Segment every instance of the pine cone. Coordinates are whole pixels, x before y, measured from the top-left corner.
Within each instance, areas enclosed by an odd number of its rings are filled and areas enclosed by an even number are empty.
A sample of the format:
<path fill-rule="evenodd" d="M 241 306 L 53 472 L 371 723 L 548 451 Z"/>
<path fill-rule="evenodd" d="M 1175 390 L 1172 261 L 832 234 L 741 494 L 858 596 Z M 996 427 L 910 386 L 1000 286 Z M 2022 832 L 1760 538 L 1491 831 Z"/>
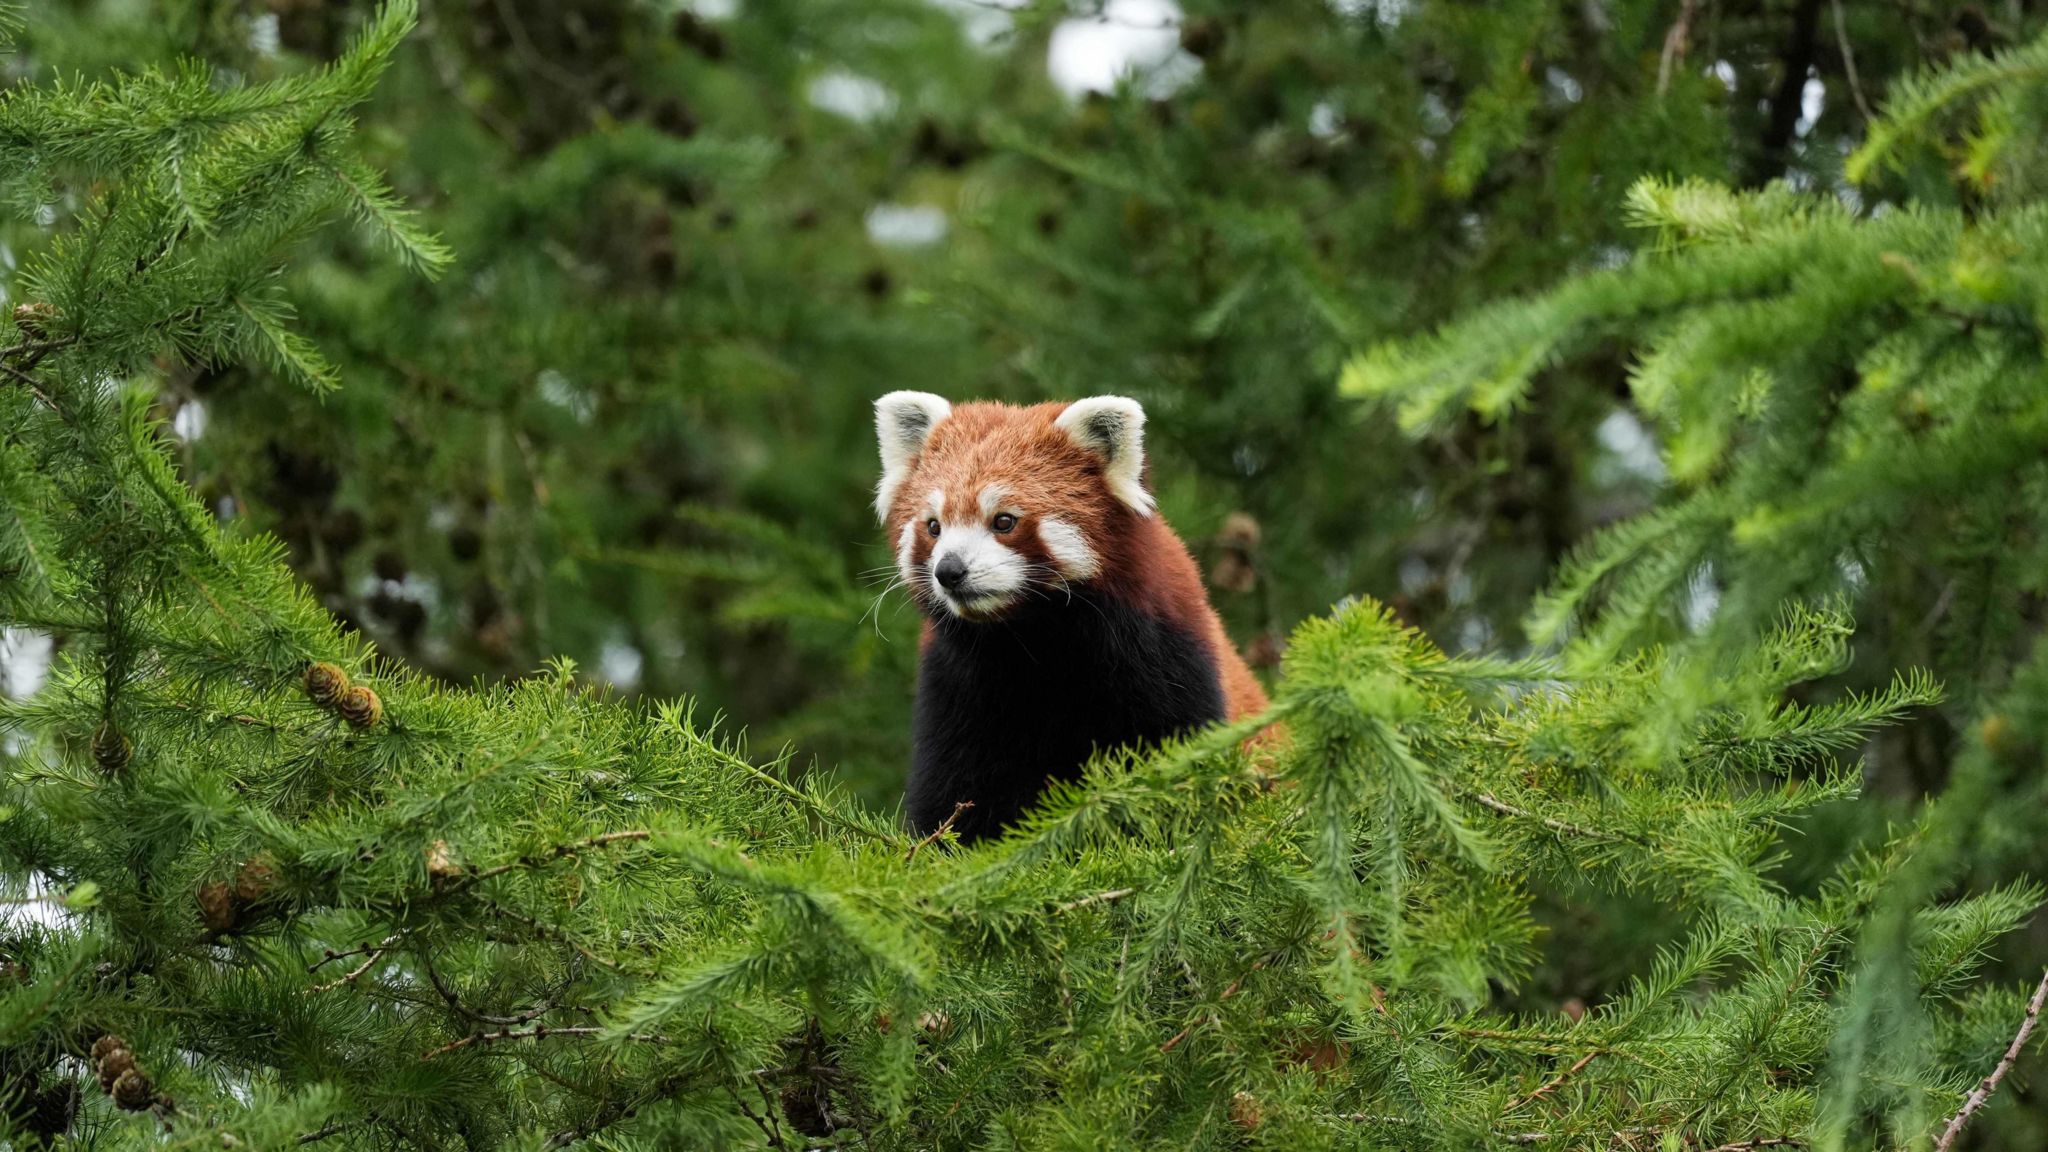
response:
<path fill-rule="evenodd" d="M 338 665 L 328 662 L 315 662 L 307 667 L 304 674 L 304 684 L 308 697 L 322 707 L 333 707 L 351 687 L 351 682 L 346 672 Z"/>
<path fill-rule="evenodd" d="M 122 1077 L 136 1071 L 136 1064 L 132 1051 L 124 1046 L 112 1049 L 97 1060 L 96 1070 L 101 1089 L 111 1093 Z"/>
<path fill-rule="evenodd" d="M 132 758 L 133 745 L 129 739 L 110 723 L 102 725 L 93 735 L 90 748 L 94 760 L 101 770 L 109 775 L 117 774 L 126 767 Z"/>
<path fill-rule="evenodd" d="M 1248 664 L 1255 668 L 1276 668 L 1282 661 L 1284 654 L 1284 643 L 1277 632 L 1269 629 L 1256 634 L 1247 645 L 1243 654 Z"/>
<path fill-rule="evenodd" d="M 828 1106 L 827 1094 L 816 1082 L 808 1080 L 785 1087 L 780 1094 L 782 1110 L 791 1127 L 806 1136 L 821 1137 L 830 1135 L 835 1128 Z"/>
<path fill-rule="evenodd" d="M 22 1130 L 34 1137 L 46 1142 L 67 1132 L 77 1113 L 81 1095 L 77 1081 L 67 1080 L 45 1088 L 33 1099 L 31 1111 L 21 1126 Z"/>
<path fill-rule="evenodd" d="M 1237 511 L 1226 515 L 1215 540 L 1222 547 L 1245 552 L 1257 550 L 1262 538 L 1262 529 L 1259 521 L 1248 513 Z"/>
<path fill-rule="evenodd" d="M 237 912 L 230 886 L 222 882 L 212 882 L 201 887 L 197 896 L 203 922 L 209 930 L 217 934 L 228 932 L 236 926 Z"/>
<path fill-rule="evenodd" d="M 58 318 L 57 312 L 51 305 L 41 302 L 26 302 L 16 306 L 13 312 L 14 321 L 24 336 L 36 340 L 47 339 L 51 326 Z"/>
<path fill-rule="evenodd" d="M 462 875 L 462 868 L 454 861 L 450 847 L 445 840 L 435 840 L 426 850 L 427 872 L 434 881 L 446 880 Z"/>
<path fill-rule="evenodd" d="M 1246 1091 L 1239 1091 L 1234 1094 L 1228 1107 L 1228 1115 L 1231 1122 L 1246 1132 L 1256 1131 L 1263 1122 L 1263 1106 L 1257 1097 Z"/>
<path fill-rule="evenodd" d="M 1210 568 L 1209 578 L 1211 586 L 1223 591 L 1241 594 L 1250 592 L 1256 587 L 1257 577 L 1256 570 L 1241 553 L 1226 550 Z"/>
<path fill-rule="evenodd" d="M 365 685 L 351 685 L 342 695 L 335 706 L 337 711 L 353 728 L 365 729 L 375 726 L 382 717 L 381 701 L 375 692 Z"/>
<path fill-rule="evenodd" d="M 275 886 L 277 876 L 275 867 L 269 854 L 264 853 L 250 859 L 239 868 L 234 881 L 233 896 L 236 901 L 245 904 L 253 904 L 268 896 Z"/>
<path fill-rule="evenodd" d="M 144 1111 L 158 1102 L 155 1087 L 148 1077 L 138 1069 L 132 1067 L 122 1073 L 112 1086 L 110 1094 L 117 1106 L 127 1111 Z"/>
<path fill-rule="evenodd" d="M 96 1064 L 112 1051 L 118 1049 L 128 1049 L 128 1042 L 117 1034 L 106 1034 L 96 1040 L 90 1051 L 90 1058 Z"/>

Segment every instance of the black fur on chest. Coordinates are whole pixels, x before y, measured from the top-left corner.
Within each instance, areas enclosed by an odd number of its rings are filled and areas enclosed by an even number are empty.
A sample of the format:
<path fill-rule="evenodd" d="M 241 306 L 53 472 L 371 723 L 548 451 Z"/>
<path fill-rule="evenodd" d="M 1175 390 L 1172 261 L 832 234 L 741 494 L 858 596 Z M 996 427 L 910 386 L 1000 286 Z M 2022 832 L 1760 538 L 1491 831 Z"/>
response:
<path fill-rule="evenodd" d="M 1225 707 L 1218 669 L 1205 643 L 1185 626 L 1149 615 L 1113 599 L 1078 592 L 994 623 L 970 623 L 949 618 L 937 620 L 921 661 L 915 710 L 913 762 L 904 805 L 911 828 L 924 835 L 939 827 L 960 800 L 974 802 L 953 827 L 968 842 L 995 834 L 1016 820 L 1052 779 L 1076 779 L 1092 752 L 1124 746 L 1147 746 L 1223 719 Z"/>

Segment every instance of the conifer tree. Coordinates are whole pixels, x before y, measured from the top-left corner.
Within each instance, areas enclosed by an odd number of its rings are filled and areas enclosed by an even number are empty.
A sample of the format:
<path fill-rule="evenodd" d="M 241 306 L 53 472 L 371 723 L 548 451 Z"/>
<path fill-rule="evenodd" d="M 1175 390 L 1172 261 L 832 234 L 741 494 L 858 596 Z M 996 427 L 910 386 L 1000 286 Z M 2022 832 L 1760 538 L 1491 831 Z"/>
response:
<path fill-rule="evenodd" d="M 1544 396 L 1529 419 L 1408 446 L 1388 421 L 1357 421 L 1329 383 L 1351 349 L 1621 254 L 1625 192 L 1642 175 L 1828 183 L 1872 104 L 1902 69 L 2025 33 L 2025 12 L 1969 4 L 1684 4 L 1671 0 L 1470 4 L 1188 3 L 1182 20 L 1118 5 L 1042 0 L 1010 10 L 918 0 L 751 0 L 737 6 L 434 0 L 364 117 L 363 149 L 463 256 L 454 273 L 429 283 L 366 254 L 348 231 L 315 237 L 290 272 L 302 326 L 352 383 L 316 409 L 296 404 L 261 365 L 195 368 L 169 381 L 163 415 L 184 414 L 179 457 L 211 512 L 276 534 L 323 604 L 388 650 L 450 681 L 518 675 L 559 653 L 629 689 L 694 695 L 772 745 L 790 740 L 876 803 L 892 798 L 906 746 L 908 685 L 915 618 L 861 578 L 890 559 L 852 495 L 872 485 L 868 403 L 909 380 L 952 396 L 1038 400 L 1113 391 L 1147 403 L 1161 499 L 1219 576 L 1216 594 L 1236 637 L 1270 666 L 1290 625 L 1347 594 L 1374 594 L 1456 651 L 1514 641 L 1522 606 L 1583 531 L 1651 498 L 1591 443 L 1620 383 L 1620 365 Z M 19 40 L 28 74 L 44 78 L 195 57 L 250 79 L 285 76 L 333 55 L 365 4 L 154 2 L 37 8 Z M 1093 35 L 1148 38 L 1162 71 L 1075 98 L 1047 78 L 1056 47 Z"/>
<path fill-rule="evenodd" d="M 891 816 L 720 733 L 687 704 L 616 700 L 564 661 L 508 684 L 452 687 L 341 626 L 301 573 L 323 564 L 255 530 L 342 540 L 331 460 L 274 444 L 274 477 L 311 501 L 195 491 L 199 454 L 222 451 L 175 416 L 208 386 L 217 417 L 313 429 L 394 470 L 347 486 L 415 486 L 404 422 L 468 411 L 457 446 L 498 445 L 538 511 L 509 532 L 593 531 L 556 552 L 495 538 L 478 546 L 515 564 L 621 557 L 592 480 L 556 491 L 523 404 L 552 404 L 572 446 L 607 435 L 586 380 L 525 378 L 573 347 L 647 391 L 619 337 L 663 305 L 620 300 L 613 328 L 585 328 L 602 276 L 525 346 L 499 338 L 546 310 L 560 252 L 518 243 L 618 170 L 681 180 L 758 172 L 769 151 L 578 121 L 617 27 L 586 22 L 585 56 L 500 44 L 523 83 L 476 92 L 445 59 L 414 59 L 412 83 L 449 84 L 511 148 L 546 154 L 503 186 L 441 189 L 485 200 L 492 227 L 451 235 L 458 261 L 386 188 L 376 135 L 354 122 L 413 20 L 398 1 L 351 29 L 345 12 L 297 13 L 271 31 L 339 55 L 318 70 L 177 68 L 14 85 L 0 102 L 0 171 L 26 258 L 0 339 L 0 625 L 52 635 L 59 650 L 46 687 L 0 710 L 0 1143 L 237 1148 L 501 1146 L 1527 1148 L 1947 1148 L 1980 1125 L 2043 1000 L 1984 972 L 1991 949 L 2041 902 L 2026 883 L 1953 882 L 2000 774 L 2038 757 L 2038 659 L 2017 653 L 2011 678 L 1936 651 L 1915 671 L 1843 692 L 1850 622 L 1823 602 L 1845 541 L 1879 541 L 1904 496 L 1990 515 L 1981 467 L 2029 435 L 2024 400 L 1962 362 L 2031 363 L 2030 54 L 2008 55 L 1905 87 L 1866 157 L 1902 156 L 1930 121 L 1987 92 L 1965 207 L 1898 209 L 1864 222 L 1776 190 L 1745 198 L 1681 183 L 1637 191 L 1676 253 L 1577 281 L 1533 320 L 1516 304 L 1415 353 L 1368 356 L 1353 386 L 1409 399 L 1416 420 L 1521 387 L 1496 369 L 1546 356 L 1579 328 L 1660 313 L 1701 344 L 1662 363 L 1644 408 L 1697 438 L 1699 504 L 1644 522 L 1713 557 L 1722 606 L 1697 637 L 1666 622 L 1665 544 L 1594 543 L 1553 601 L 1586 632 L 1556 660 L 1453 657 L 1371 601 L 1348 601 L 1295 629 L 1271 715 L 1145 755 L 1109 754 L 1008 839 L 973 851 L 904 835 Z M 841 644 L 848 563 L 802 528 L 712 503 L 689 522 L 745 548 L 637 548 L 637 569 L 748 585 L 726 622 L 823 620 L 819 651 Z M 1779 867 L 1791 835 L 1859 793 L 1864 741 L 1933 708 L 1983 720 L 1954 792 L 1807 882 Z M 1533 987 L 1570 947 L 1555 912 L 1618 906 L 1642 919 L 1599 1002 L 1560 1007 Z M 1871 386 L 1815 388 L 1837 352 L 1934 366 L 1924 425 L 1894 433 Z M 893 305 L 814 337 L 805 313 L 759 348 L 886 348 L 894 364 L 929 350 Z M 705 62 L 794 28 L 690 20 L 669 29 Z M 1277 263 L 1209 302 L 1248 356 Z M 1823 401 L 1843 408 L 1840 454 L 1742 434 L 1748 419 L 1784 434 Z M 476 301 L 451 286 L 483 239 L 493 243 L 477 345 L 441 329 Z M 1005 148 L 1109 190 L 1129 178 L 995 129 Z M 1800 313 L 1834 322 L 1799 340 L 1758 344 L 1742 324 Z M 1725 508 L 1753 515 L 1777 555 L 1747 559 Z M 220 28 L 198 17 L 151 33 L 226 52 Z M 541 569 L 520 612 L 540 611 L 571 578 Z M 1130 97 L 1099 113 L 1124 129 L 1160 113 Z M 827 468 L 790 489 L 824 501 L 847 477 Z M 1872 550 L 1846 590 L 1889 586 Z M 412 561 L 370 572 L 406 600 Z M 494 462 L 450 453 L 451 484 Z M 426 515 L 374 529 L 430 539 Z M 626 460 L 664 443 L 629 425 Z M 955 31 L 902 8 L 932 44 Z M 1248 193 L 1209 222 L 1251 220 Z M 821 386 L 821 407 L 867 402 Z M 1613 35 L 1657 36 L 1644 15 Z M 1961 558 L 2004 555 L 1960 538 Z"/>
<path fill-rule="evenodd" d="M 1760 607 L 1707 642 L 1616 629 L 1554 661 L 1452 657 L 1371 600 L 1350 600 L 1295 630 L 1271 715 L 1145 755 L 1106 755 L 1005 841 L 972 850 L 904 835 L 889 816 L 779 762 L 761 763 L 682 703 L 622 703 L 564 662 L 520 681 L 458 688 L 387 657 L 318 602 L 278 544 L 189 487 L 170 397 L 199 377 L 229 374 L 277 410 L 357 429 L 381 412 L 296 324 L 323 302 L 320 250 L 386 274 L 396 297 L 462 269 L 389 191 L 353 119 L 415 16 L 403 0 L 378 10 L 327 67 L 251 82 L 198 67 L 16 85 L 0 103 L 0 166 L 29 251 L 0 355 L 0 624 L 55 636 L 60 653 L 43 690 L 1 708 L 0 1138 L 12 1145 L 826 1147 L 1950 1147 L 2040 1012 L 2040 995 L 1982 976 L 1987 954 L 2041 899 L 2024 883 L 1944 891 L 1940 871 L 1968 826 L 1937 805 L 1807 886 L 1777 868 L 1787 834 L 1858 791 L 1856 752 L 1875 729 L 1939 704 L 1943 688 L 1920 672 L 1813 704 L 1796 695 L 1849 661 L 1847 618 L 1814 605 Z M 1663 945 L 1602 1003 L 1563 1012 L 1524 993 L 1558 945 L 1543 916 L 1598 900 L 1636 901 Z M 699 519 L 802 556 L 806 537 L 704 512 Z M 570 186 L 607 154 L 566 145 L 549 154 Z M 1926 105 L 1986 86 L 1967 76 L 1922 89 Z M 793 615 L 782 582 L 746 612 Z M 493 116 L 550 116 L 494 91 Z M 724 42 L 693 23 L 695 52 Z"/>
<path fill-rule="evenodd" d="M 1654 511 L 1616 523 L 1580 548 L 1529 614 L 1532 637 L 1563 640 L 1566 665 L 1599 666 L 1644 644 L 1671 643 L 1700 657 L 1692 674 L 1667 684 L 1669 727 L 1648 735 L 1654 746 L 1686 727 L 1698 707 L 1748 690 L 1717 672 L 1770 626 L 1787 601 L 1845 603 L 1866 623 L 1864 667 L 1835 670 L 1848 685 L 1908 661 L 1933 669 L 1953 688 L 1931 723 L 1935 774 L 1921 785 L 1947 785 L 1928 848 L 1886 899 L 1907 905 L 1966 875 L 1980 880 L 2039 870 L 2048 659 L 2039 621 L 2048 433 L 2042 398 L 2044 188 L 2039 145 L 2048 40 L 1908 78 L 1847 164 L 1838 196 L 1801 192 L 1781 184 L 1746 194 L 1697 182 L 1643 181 L 1630 194 L 1635 221 L 1655 234 L 1655 251 L 1626 267 L 1578 278 L 1540 296 L 1495 304 L 1423 341 L 1393 342 L 1355 359 L 1345 377 L 1349 391 L 1397 406 L 1403 423 L 1417 434 L 1467 408 L 1487 420 L 1511 420 L 1542 374 L 1569 373 L 1582 348 L 1615 339 L 1632 347 L 1631 403 L 1660 436 L 1669 494 Z M 1879 983 L 1903 978 L 1889 958 L 1906 926 L 1895 912 L 1877 928 L 1858 1028 L 1882 1028 Z"/>

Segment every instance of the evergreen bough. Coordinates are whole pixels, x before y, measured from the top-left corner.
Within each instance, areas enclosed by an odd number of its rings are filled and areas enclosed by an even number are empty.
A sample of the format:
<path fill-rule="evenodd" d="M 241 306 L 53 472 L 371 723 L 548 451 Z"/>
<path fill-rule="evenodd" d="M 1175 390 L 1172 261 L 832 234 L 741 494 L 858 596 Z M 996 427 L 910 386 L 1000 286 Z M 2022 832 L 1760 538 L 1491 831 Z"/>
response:
<path fill-rule="evenodd" d="M 409 3 L 392 2 L 331 70 L 246 88 L 194 71 L 12 92 L 0 104 L 0 172 L 23 209 L 68 202 L 71 220 L 36 256 L 0 356 L 0 623 L 54 634 L 62 649 L 45 689 L 0 711 L 7 746 L 0 827 L 0 1134 L 17 1149 L 71 1141 L 175 1148 L 497 1146 L 1548 1148 L 1922 1145 L 1936 1138 L 2028 1018 L 2023 995 L 1978 978 L 1987 949 L 2040 901 L 2022 884 L 1946 899 L 1892 895 L 1942 825 L 1935 810 L 1810 893 L 1791 893 L 1774 866 L 1802 812 L 1855 795 L 1855 750 L 1873 729 L 1939 696 L 1919 674 L 1869 695 L 1804 706 L 1787 694 L 1847 659 L 1847 622 L 1820 608 L 1784 611 L 1724 651 L 1576 649 L 1562 662 L 1450 658 L 1371 602 L 1353 602 L 1297 630 L 1271 715 L 1142 756 L 1106 755 L 1007 839 L 977 850 L 919 840 L 697 724 L 686 706 L 628 707 L 581 683 L 568 663 L 502 688 L 451 689 L 384 660 L 309 599 L 270 542 L 221 527 L 184 487 L 151 399 L 163 363 L 258 357 L 323 392 L 336 380 L 292 321 L 276 277 L 298 239 L 347 215 L 423 271 L 445 262 L 353 150 L 348 119 L 412 19 Z M 1514 993 L 1546 945 L 1532 907 L 1593 892 L 1655 901 L 1682 927 L 1621 996 L 1572 1014 L 1517 1011 Z M 1671 710 L 1672 688 L 1710 669 L 1721 690 Z M 1526 342 L 1494 345 L 1478 362 L 1536 362 Z M 1778 252 L 1723 268 L 1770 283 Z M 1551 313 L 1612 306 L 1611 284 Z M 1778 214 L 1769 229 L 1827 228 L 1812 215 Z"/>

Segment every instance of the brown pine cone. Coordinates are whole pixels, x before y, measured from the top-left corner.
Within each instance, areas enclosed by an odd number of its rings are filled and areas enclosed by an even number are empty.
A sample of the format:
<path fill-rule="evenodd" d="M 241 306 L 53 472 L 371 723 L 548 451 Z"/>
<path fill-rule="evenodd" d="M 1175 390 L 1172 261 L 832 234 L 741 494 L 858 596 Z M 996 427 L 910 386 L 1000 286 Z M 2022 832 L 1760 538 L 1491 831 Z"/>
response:
<path fill-rule="evenodd" d="M 201 886 L 197 898 L 203 922 L 209 930 L 217 934 L 228 932 L 235 927 L 237 919 L 235 902 L 229 885 L 223 882 L 214 882 Z"/>
<path fill-rule="evenodd" d="M 450 845 L 444 840 L 436 840 L 425 850 L 428 875 L 435 881 L 443 881 L 462 875 L 462 867 L 454 860 Z"/>
<path fill-rule="evenodd" d="M 154 1085 L 147 1076 L 138 1069 L 132 1067 L 122 1073 L 112 1086 L 110 1094 L 117 1106 L 127 1111 L 143 1111 L 157 1103 L 157 1096 Z"/>
<path fill-rule="evenodd" d="M 1247 1091 L 1238 1091 L 1233 1096 L 1228 1108 L 1228 1115 L 1231 1122 L 1244 1131 L 1249 1132 L 1257 1130 L 1263 1121 L 1263 1106 L 1257 1097 Z"/>
<path fill-rule="evenodd" d="M 304 685 L 309 698 L 323 707 L 334 706 L 350 686 L 350 678 L 340 666 L 329 662 L 315 662 L 307 667 L 304 674 Z"/>
<path fill-rule="evenodd" d="M 50 326 L 59 318 L 56 310 L 47 303 L 31 301 L 20 304 L 13 311 L 14 321 L 23 335 L 34 340 L 42 340 L 48 338 Z"/>
<path fill-rule="evenodd" d="M 119 1047 L 111 1050 L 98 1060 L 96 1069 L 100 1085 L 104 1091 L 111 1092 L 122 1077 L 136 1070 L 136 1065 L 132 1051 L 125 1047 Z"/>
<path fill-rule="evenodd" d="M 110 723 L 102 725 L 91 738 L 90 750 L 96 764 L 109 775 L 118 774 L 131 761 L 133 748 L 132 742 Z"/>
<path fill-rule="evenodd" d="M 365 729 L 375 726 L 382 717 L 381 701 L 375 692 L 366 686 L 358 684 L 350 687 L 344 692 L 335 706 L 337 711 L 353 728 Z"/>
<path fill-rule="evenodd" d="M 244 903 L 254 903 L 266 897 L 274 887 L 277 879 L 275 867 L 266 853 L 260 854 L 241 865 L 236 874 L 232 893 L 235 900 Z"/>

